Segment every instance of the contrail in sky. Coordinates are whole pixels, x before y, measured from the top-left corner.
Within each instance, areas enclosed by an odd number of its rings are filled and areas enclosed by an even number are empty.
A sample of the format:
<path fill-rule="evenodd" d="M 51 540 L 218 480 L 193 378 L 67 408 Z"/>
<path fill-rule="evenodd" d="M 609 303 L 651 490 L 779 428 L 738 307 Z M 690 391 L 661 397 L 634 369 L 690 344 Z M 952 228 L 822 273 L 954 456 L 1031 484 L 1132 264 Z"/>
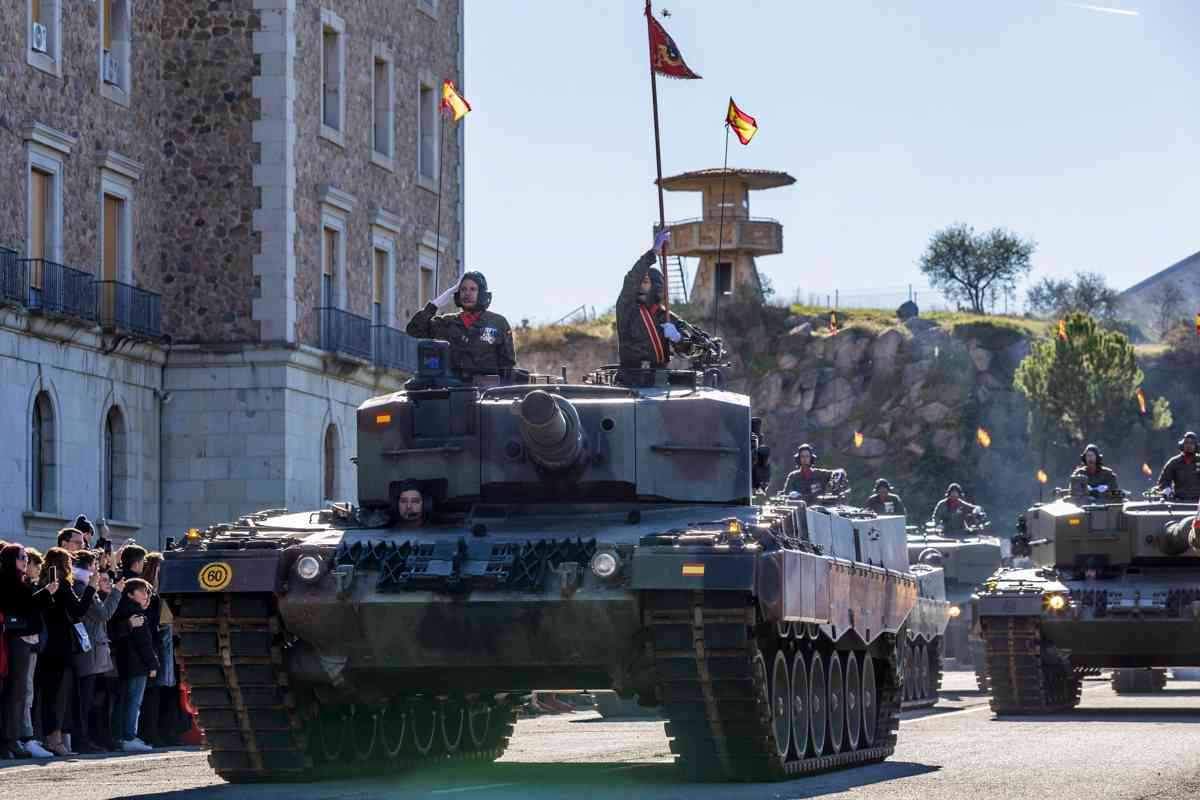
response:
<path fill-rule="evenodd" d="M 1068 3 L 1070 6 L 1081 9 L 1098 12 L 1126 16 L 1140 16 L 1140 11 L 1080 3 Z"/>

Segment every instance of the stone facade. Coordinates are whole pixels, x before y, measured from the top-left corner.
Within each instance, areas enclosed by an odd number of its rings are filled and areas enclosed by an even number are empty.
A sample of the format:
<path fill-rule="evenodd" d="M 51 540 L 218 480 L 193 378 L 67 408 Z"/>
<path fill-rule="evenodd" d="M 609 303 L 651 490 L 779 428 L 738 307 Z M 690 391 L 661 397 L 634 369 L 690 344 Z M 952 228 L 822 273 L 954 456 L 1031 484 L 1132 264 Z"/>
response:
<path fill-rule="evenodd" d="M 338 218 L 345 251 L 335 306 L 365 318 L 374 313 L 374 248 L 391 253 L 384 324 L 399 329 L 418 306 L 419 265 L 439 251 L 442 286 L 462 270 L 462 127 L 445 124 L 442 146 L 441 238 L 435 234 L 439 200 L 435 182 L 419 177 L 420 86 L 439 92 L 443 77 L 463 87 L 462 10 L 458 0 L 116 0 L 131 21 L 112 53 L 129 55 L 120 90 L 102 80 L 100 4 L 42 0 L 58 14 L 53 57 L 31 51 L 27 0 L 0 0 L 4 19 L 23 21 L 0 29 L 0 164 L 10 190 L 0 194 L 0 245 L 23 257 L 30 253 L 31 152 L 55 158 L 61 210 L 60 243 L 45 256 L 96 276 L 101 258 L 101 193 L 115 179 L 130 196 L 131 235 L 119 280 L 161 296 L 161 332 L 103 329 L 87 319 L 62 320 L 31 311 L 22 285 L 0 311 L 0 369 L 13 378 L 0 387 L 0 412 L 25 422 L 0 434 L 6 459 L 0 483 L 0 538 L 20 537 L 40 543 L 70 514 L 102 516 L 104 420 L 114 404 L 122 412 L 120 505 L 128 519 L 114 520 L 113 530 L 157 545 L 165 537 L 267 506 L 314 507 L 331 495 L 325 462 L 332 452 L 333 499 L 355 499 L 354 408 L 370 395 L 397 388 L 405 375 L 373 357 L 353 358 L 321 350 L 323 226 L 331 212 Z M 31 404 L 42 388 L 53 401 L 55 492 L 52 511 L 32 511 Z M 342 37 L 340 137 L 323 136 L 324 30 L 333 18 Z M 383 74 L 391 84 L 390 114 L 376 115 L 375 76 Z M 393 147 L 386 160 L 373 152 L 375 131 L 390 123 Z M 0 263 L 18 263 L 0 249 Z"/>

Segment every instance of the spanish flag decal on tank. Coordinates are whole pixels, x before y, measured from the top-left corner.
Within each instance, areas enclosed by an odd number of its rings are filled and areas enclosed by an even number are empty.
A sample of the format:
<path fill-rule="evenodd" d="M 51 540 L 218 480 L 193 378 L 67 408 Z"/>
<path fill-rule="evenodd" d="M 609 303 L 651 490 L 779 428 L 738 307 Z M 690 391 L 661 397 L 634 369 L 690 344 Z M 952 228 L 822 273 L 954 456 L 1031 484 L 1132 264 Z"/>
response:
<path fill-rule="evenodd" d="M 682 569 L 682 576 L 687 577 L 697 577 L 705 575 L 705 564 L 683 564 Z"/>

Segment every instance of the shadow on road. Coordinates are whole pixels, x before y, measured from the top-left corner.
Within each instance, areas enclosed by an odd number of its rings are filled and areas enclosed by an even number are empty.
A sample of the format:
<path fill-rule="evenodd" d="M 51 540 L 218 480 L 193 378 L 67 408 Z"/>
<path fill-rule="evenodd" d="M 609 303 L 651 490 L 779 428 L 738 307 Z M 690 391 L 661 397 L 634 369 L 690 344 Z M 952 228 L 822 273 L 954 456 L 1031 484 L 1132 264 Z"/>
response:
<path fill-rule="evenodd" d="M 685 783 L 673 765 L 661 763 L 574 764 L 542 763 L 471 764 L 457 763 L 419 769 L 394 776 L 310 783 L 245 785 L 221 785 L 155 794 L 130 794 L 125 797 L 146 800 L 219 800 L 287 797 L 291 800 L 369 800 L 373 798 L 452 797 L 461 795 L 492 798 L 554 798 L 577 795 L 592 798 L 681 798 L 757 798 L 768 797 L 810 798 L 937 771 L 939 767 L 907 762 L 886 762 L 869 766 L 771 784 L 721 783 Z"/>
<path fill-rule="evenodd" d="M 1107 722 L 1125 724 L 1185 723 L 1194 724 L 1200 723 L 1200 715 L 1194 707 L 1182 708 L 1170 708 L 1090 707 L 1069 712 L 1040 715 L 1006 715 L 991 718 L 994 723 L 1062 723 L 1085 722 Z M 1165 693 L 1161 692 L 1147 697 L 1162 697 Z"/>

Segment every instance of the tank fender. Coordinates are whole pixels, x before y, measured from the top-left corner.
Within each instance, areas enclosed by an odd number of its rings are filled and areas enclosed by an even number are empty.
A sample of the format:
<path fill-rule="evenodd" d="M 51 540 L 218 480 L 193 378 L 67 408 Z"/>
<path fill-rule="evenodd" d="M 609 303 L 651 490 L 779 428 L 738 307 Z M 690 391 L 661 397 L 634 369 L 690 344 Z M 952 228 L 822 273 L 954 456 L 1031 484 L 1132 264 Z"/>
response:
<path fill-rule="evenodd" d="M 756 554 L 745 554 L 682 552 L 673 548 L 660 550 L 656 548 L 639 547 L 635 552 L 632 561 L 631 589 L 640 590 L 721 590 L 753 592 L 756 584 L 755 577 L 758 559 Z"/>
<path fill-rule="evenodd" d="M 160 593 L 165 595 L 246 592 L 278 592 L 281 587 L 285 566 L 282 550 L 197 550 L 171 550 L 160 568 Z"/>

